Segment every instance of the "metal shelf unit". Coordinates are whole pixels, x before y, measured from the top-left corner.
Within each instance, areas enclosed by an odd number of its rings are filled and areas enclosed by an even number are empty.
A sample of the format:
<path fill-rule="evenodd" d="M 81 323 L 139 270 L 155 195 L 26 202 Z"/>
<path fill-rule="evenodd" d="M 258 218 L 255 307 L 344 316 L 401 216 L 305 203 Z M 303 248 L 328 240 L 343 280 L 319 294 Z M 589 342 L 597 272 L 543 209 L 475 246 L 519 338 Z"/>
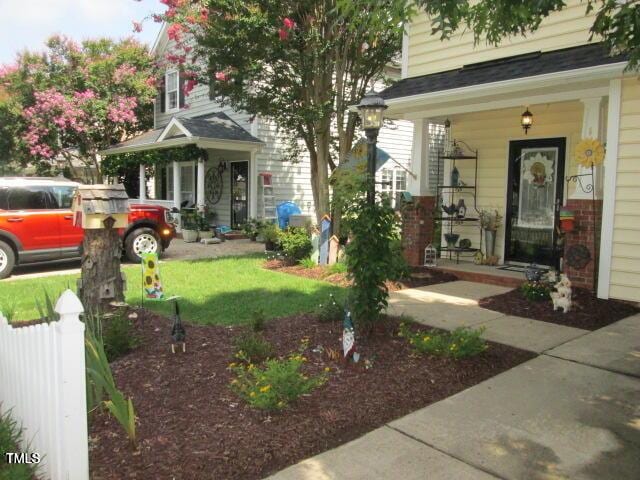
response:
<path fill-rule="evenodd" d="M 458 161 L 474 161 L 474 185 L 456 185 L 444 184 L 436 186 L 436 204 L 441 210 L 443 206 L 456 203 L 460 198 L 464 198 L 465 202 L 470 200 L 473 202 L 472 206 L 467 206 L 467 213 L 471 212 L 480 213 L 477 207 L 478 151 L 471 149 L 465 142 L 453 140 L 453 154 L 439 153 L 438 165 L 436 178 L 440 178 L 440 166 L 445 159 L 451 161 L 450 167 L 452 171 Z M 434 218 L 434 222 L 441 224 L 443 232 L 453 234 L 456 227 L 463 226 L 472 226 L 477 223 L 478 231 L 478 246 L 468 248 L 439 246 L 440 258 L 447 255 L 450 260 L 454 255 L 458 264 L 461 255 L 470 254 L 474 255 L 482 249 L 482 237 L 480 225 L 480 220 L 478 216 L 466 217 L 461 218 L 456 215 L 443 216 L 447 212 L 443 211 L 443 215 Z M 463 151 L 461 145 L 466 149 L 467 153 Z"/>

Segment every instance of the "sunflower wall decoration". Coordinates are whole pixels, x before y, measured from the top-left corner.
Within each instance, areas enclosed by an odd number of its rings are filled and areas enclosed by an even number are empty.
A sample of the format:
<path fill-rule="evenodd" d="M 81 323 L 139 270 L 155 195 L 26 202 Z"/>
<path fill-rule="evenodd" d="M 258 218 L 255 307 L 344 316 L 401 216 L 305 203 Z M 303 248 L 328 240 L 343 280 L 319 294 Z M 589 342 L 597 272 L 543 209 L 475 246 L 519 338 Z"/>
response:
<path fill-rule="evenodd" d="M 578 164 L 586 168 L 594 166 L 598 166 L 602 164 L 605 156 L 605 149 L 601 142 L 596 139 L 586 138 L 577 144 L 575 151 L 575 157 Z"/>

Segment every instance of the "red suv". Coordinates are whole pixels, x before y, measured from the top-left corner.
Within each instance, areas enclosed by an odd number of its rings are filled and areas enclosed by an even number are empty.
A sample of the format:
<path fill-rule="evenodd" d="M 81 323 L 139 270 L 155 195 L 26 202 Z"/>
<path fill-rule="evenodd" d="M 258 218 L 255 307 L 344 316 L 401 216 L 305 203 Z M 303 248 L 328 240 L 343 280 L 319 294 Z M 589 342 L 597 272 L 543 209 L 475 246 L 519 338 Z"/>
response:
<path fill-rule="evenodd" d="M 71 203 L 78 184 L 61 178 L 27 178 L 5 177 L 0 179 L 0 279 L 10 275 L 15 265 L 76 258 L 80 257 L 83 238 L 83 229 L 74 226 Z M 131 204 L 128 228 L 120 230 L 126 256 L 133 261 L 140 261 L 140 255 L 144 253 L 156 252 L 160 253 L 169 246 L 176 233 L 169 209 L 161 206 L 144 204 Z"/>

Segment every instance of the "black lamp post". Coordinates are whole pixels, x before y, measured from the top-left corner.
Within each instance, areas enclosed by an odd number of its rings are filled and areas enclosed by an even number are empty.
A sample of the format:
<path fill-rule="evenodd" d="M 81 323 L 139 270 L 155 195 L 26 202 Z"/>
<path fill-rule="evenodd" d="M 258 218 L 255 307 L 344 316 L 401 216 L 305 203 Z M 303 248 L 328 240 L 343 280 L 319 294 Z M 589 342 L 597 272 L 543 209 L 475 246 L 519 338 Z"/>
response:
<path fill-rule="evenodd" d="M 369 204 L 373 204 L 375 200 L 375 184 L 376 162 L 376 144 L 379 131 L 383 124 L 383 113 L 387 106 L 382 97 L 372 90 L 365 95 L 357 106 L 367 138 L 368 149 L 367 154 L 367 169 L 368 177 L 367 200 Z"/>

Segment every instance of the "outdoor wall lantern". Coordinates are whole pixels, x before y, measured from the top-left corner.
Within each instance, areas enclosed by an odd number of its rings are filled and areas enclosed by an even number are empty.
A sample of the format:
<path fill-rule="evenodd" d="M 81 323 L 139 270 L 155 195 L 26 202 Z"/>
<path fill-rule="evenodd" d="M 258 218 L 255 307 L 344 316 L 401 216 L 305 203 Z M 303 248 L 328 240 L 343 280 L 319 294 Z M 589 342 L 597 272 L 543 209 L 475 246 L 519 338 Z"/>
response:
<path fill-rule="evenodd" d="M 524 130 L 526 136 L 528 129 L 532 127 L 533 121 L 533 114 L 529 111 L 528 106 L 523 114 L 522 113 L 521 120 L 521 125 Z"/>
<path fill-rule="evenodd" d="M 370 180 L 367 191 L 367 200 L 369 204 L 373 204 L 375 200 L 375 184 L 376 160 L 376 144 L 379 131 L 383 124 L 383 113 L 387 107 L 383 98 L 372 90 L 365 94 L 365 95 L 357 106 L 360 115 L 367 139 L 368 148 L 367 155 L 368 166 L 367 171 Z"/>

